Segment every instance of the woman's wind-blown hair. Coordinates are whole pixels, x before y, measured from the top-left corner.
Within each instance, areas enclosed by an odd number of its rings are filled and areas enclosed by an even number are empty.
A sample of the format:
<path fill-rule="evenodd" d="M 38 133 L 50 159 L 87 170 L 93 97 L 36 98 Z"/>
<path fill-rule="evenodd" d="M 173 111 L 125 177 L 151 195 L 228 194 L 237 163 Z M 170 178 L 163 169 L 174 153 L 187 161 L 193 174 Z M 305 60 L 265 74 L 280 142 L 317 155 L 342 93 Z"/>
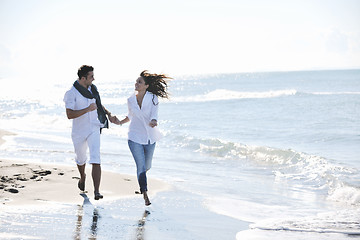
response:
<path fill-rule="evenodd" d="M 167 76 L 163 74 L 150 74 L 147 70 L 143 70 L 140 75 L 144 80 L 146 85 L 150 85 L 147 89 L 147 91 L 148 91 L 159 97 L 164 98 L 169 98 L 169 95 L 167 91 L 168 83 L 172 78 Z"/>

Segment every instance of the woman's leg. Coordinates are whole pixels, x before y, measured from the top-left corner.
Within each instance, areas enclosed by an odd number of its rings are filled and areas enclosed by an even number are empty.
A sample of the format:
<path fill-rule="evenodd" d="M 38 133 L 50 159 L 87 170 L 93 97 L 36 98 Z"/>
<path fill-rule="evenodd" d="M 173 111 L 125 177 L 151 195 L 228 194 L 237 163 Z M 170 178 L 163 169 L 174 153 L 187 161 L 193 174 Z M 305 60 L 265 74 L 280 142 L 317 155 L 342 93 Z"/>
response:
<path fill-rule="evenodd" d="M 152 165 L 152 160 L 155 148 L 156 143 L 152 143 L 154 144 L 150 144 L 144 145 L 145 161 L 145 165 L 146 171 L 150 170 L 150 169 Z"/>
<path fill-rule="evenodd" d="M 145 166 L 147 172 L 150 168 L 151 168 L 153 155 L 155 148 L 155 143 L 151 144 L 150 143 L 146 145 L 144 145 L 145 162 Z M 151 204 L 151 203 L 148 197 L 147 192 L 148 191 L 143 191 L 143 197 L 145 201 L 145 205 L 147 206 Z"/>
<path fill-rule="evenodd" d="M 144 145 L 139 144 L 134 142 L 130 140 L 128 140 L 128 142 L 129 148 L 132 154 L 136 164 L 137 170 L 137 176 L 140 188 L 141 193 L 144 193 L 142 192 L 147 191 L 147 182 L 146 173 L 145 160 L 145 156 Z"/>

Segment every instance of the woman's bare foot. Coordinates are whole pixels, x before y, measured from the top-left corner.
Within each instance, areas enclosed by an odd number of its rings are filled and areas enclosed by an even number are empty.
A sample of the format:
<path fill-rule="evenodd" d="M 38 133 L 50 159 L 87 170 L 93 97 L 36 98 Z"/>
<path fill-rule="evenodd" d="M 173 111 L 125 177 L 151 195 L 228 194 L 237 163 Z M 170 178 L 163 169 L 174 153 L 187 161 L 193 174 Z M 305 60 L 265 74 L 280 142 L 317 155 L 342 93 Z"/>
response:
<path fill-rule="evenodd" d="M 147 206 L 151 205 L 151 203 L 149 199 L 146 190 L 145 192 L 144 190 L 143 195 L 145 201 L 145 205 Z"/>

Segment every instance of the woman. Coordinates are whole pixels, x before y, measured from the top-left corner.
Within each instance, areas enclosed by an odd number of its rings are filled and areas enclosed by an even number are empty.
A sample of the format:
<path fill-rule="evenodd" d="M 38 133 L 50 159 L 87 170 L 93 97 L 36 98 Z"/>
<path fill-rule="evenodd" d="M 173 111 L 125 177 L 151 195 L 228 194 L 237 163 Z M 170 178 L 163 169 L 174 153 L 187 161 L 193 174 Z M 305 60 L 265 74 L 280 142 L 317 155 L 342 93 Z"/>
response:
<path fill-rule="evenodd" d="M 140 193 L 142 193 L 145 201 L 145 205 L 147 206 L 151 204 L 147 194 L 147 180 L 146 173 L 151 167 L 153 155 L 156 143 L 161 138 L 161 134 L 156 126 L 158 125 L 158 97 L 164 98 L 168 98 L 167 87 L 167 83 L 170 77 L 160 74 L 151 74 L 144 70 L 140 75 L 135 84 L 135 94 L 128 98 L 127 102 L 128 106 L 128 115 L 122 120 L 115 123 L 121 125 L 130 121 L 131 121 L 128 133 L 128 144 L 135 161 L 137 169 L 137 176 L 140 189 Z"/>

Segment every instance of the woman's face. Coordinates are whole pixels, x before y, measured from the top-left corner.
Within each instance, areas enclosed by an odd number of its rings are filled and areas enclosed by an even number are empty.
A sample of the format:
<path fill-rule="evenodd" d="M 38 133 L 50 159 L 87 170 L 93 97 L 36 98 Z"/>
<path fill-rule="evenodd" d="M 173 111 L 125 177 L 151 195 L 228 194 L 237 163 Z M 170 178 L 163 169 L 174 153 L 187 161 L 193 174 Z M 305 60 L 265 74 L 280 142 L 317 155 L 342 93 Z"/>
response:
<path fill-rule="evenodd" d="M 143 91 L 147 91 L 145 90 L 147 89 L 149 85 L 146 85 L 144 80 L 143 77 L 139 77 L 136 81 L 135 86 L 135 90 L 139 92 Z"/>

